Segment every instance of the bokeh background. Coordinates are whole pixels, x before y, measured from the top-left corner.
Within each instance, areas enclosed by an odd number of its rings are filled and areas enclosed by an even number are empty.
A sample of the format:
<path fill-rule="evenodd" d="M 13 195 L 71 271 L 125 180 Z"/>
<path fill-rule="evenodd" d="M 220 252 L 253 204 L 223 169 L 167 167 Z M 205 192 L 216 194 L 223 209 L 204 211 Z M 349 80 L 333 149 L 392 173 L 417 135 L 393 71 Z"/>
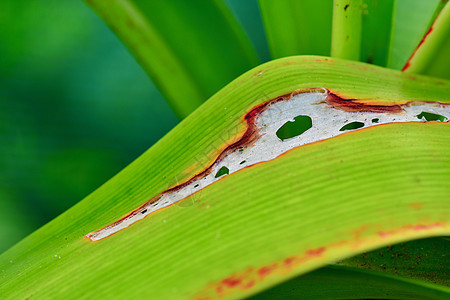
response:
<path fill-rule="evenodd" d="M 125 47 L 94 12 L 81 0 L 0 0 L 0 253 L 78 202 L 101 185 L 136 158 L 176 125 L 178 121 L 152 82 Z M 250 38 L 263 62 L 269 60 L 269 52 L 256 0 L 230 0 L 226 2 Z"/>

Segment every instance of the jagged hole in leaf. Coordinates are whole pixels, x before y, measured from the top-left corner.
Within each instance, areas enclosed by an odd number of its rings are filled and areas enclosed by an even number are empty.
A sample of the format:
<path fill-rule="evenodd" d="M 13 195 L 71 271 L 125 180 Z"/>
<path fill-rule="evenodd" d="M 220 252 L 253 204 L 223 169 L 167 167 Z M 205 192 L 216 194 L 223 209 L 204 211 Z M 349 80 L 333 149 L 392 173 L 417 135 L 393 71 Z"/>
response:
<path fill-rule="evenodd" d="M 423 118 L 427 121 L 439 121 L 443 122 L 447 120 L 447 117 L 438 114 L 426 112 L 422 112 L 416 117 L 419 119 L 423 119 Z"/>
<path fill-rule="evenodd" d="M 304 115 L 300 115 L 296 117 L 295 116 L 294 121 L 289 121 L 284 124 L 277 130 L 276 135 L 283 141 L 300 135 L 312 127 L 312 119 L 308 116 Z"/>
<path fill-rule="evenodd" d="M 341 131 L 352 130 L 364 127 L 364 123 L 360 122 L 355 122 L 357 121 L 353 122 L 352 122 L 343 126 L 340 130 Z"/>
<path fill-rule="evenodd" d="M 221 176 L 229 174 L 229 170 L 226 166 L 222 166 L 217 173 L 216 172 L 215 178 L 221 177 Z"/>

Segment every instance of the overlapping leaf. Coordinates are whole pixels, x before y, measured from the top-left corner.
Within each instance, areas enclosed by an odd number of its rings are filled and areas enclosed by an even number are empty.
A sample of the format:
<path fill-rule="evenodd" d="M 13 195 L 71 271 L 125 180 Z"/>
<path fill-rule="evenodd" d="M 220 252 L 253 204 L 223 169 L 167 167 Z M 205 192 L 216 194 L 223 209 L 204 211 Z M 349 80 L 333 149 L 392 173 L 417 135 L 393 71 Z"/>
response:
<path fill-rule="evenodd" d="M 86 0 L 116 33 L 128 47 L 144 68 L 148 72 L 178 116 L 182 118 L 186 116 L 213 94 L 237 76 L 261 62 L 250 42 L 225 4 L 221 1 L 157 1 L 123 0 L 106 1 L 102 0 Z"/>

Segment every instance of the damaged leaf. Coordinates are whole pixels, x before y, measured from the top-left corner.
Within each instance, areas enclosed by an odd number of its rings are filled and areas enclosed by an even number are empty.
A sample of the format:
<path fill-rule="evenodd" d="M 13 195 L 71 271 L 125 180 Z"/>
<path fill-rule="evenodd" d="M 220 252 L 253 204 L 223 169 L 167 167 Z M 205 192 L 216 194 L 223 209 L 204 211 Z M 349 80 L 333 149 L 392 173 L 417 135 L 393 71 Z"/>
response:
<path fill-rule="evenodd" d="M 297 276 L 339 260 L 383 246 L 422 237 L 450 234 L 448 221 L 450 182 L 450 128 L 448 122 L 426 121 L 417 117 L 423 111 L 449 117 L 446 103 L 450 102 L 450 82 L 423 76 L 412 77 L 400 72 L 344 60 L 304 56 L 280 59 L 260 66 L 239 77 L 215 95 L 133 163 L 81 202 L 0 256 L 0 295 L 13 299 L 138 298 L 168 299 L 243 298 Z M 158 195 L 162 196 L 174 187 L 182 200 L 151 213 L 148 206 L 138 213 L 148 217 L 95 243 L 84 236 L 119 220 Z M 299 115 L 310 116 L 312 127 L 297 136 L 282 140 L 276 134 L 279 128 Z M 351 122 L 365 123 L 363 128 L 344 132 L 338 129 Z M 213 183 L 204 187 L 199 183 L 178 188 L 209 169 L 197 179 Z M 214 178 L 222 166 L 229 168 L 229 174 Z M 267 148 L 264 139 L 270 139 L 273 147 Z M 252 123 L 255 129 L 245 135 Z M 137 290 L 136 283 L 146 288 Z M 221 164 L 214 164 L 221 157 Z"/>

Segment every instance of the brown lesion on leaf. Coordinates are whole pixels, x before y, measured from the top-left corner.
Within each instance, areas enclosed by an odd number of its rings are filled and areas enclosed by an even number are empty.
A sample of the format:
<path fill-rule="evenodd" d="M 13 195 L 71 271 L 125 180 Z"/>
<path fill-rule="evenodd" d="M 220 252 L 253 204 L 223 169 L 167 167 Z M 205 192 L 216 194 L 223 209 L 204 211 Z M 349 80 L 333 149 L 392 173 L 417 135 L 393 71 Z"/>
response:
<path fill-rule="evenodd" d="M 219 299 L 228 296 L 233 296 L 234 293 L 241 292 L 241 293 L 258 286 L 269 280 L 273 280 L 274 276 L 285 277 L 294 272 L 308 263 L 314 263 L 314 261 L 325 261 L 326 257 L 336 250 L 340 254 L 340 249 L 347 248 L 358 249 L 362 247 L 369 248 L 377 244 L 380 246 L 380 241 L 392 241 L 396 239 L 400 236 L 404 237 L 406 235 L 423 231 L 439 231 L 441 232 L 447 228 L 447 222 L 434 222 L 430 223 L 422 223 L 405 225 L 382 231 L 372 231 L 370 234 L 363 237 L 358 233 L 351 239 L 341 240 L 331 243 L 327 246 L 308 249 L 299 255 L 292 255 L 265 265 L 257 267 L 249 267 L 242 271 L 234 273 L 222 279 L 210 283 L 192 299 L 198 300 L 203 299 Z M 364 226 L 355 230 L 359 232 L 375 226 L 364 225 Z"/>
<path fill-rule="evenodd" d="M 423 205 L 422 203 L 412 203 L 408 205 L 411 206 L 409 207 L 415 210 L 419 210 L 422 209 Z"/>
<path fill-rule="evenodd" d="M 442 106 L 450 106 L 450 103 L 446 103 L 435 101 L 399 101 L 394 104 L 377 104 L 383 102 L 370 99 L 363 100 L 354 98 L 345 98 L 340 96 L 336 93 L 332 91 L 328 90 L 328 96 L 325 100 L 326 103 L 337 109 L 350 112 L 362 112 L 385 113 L 401 113 L 404 111 L 403 108 L 413 105 L 422 104 L 434 104 Z"/>
<path fill-rule="evenodd" d="M 393 230 L 386 230 L 377 232 L 378 236 L 382 238 L 386 238 L 392 236 L 398 235 L 407 232 L 433 231 L 438 230 L 446 227 L 446 223 L 444 222 L 436 222 L 434 223 L 428 224 L 422 223 L 410 225 L 406 225 L 395 229 Z"/>
<path fill-rule="evenodd" d="M 430 33 L 433 31 L 433 27 L 434 23 L 433 24 L 428 30 L 411 55 L 406 63 L 402 69 L 402 71 L 405 71 L 410 68 L 411 64 L 411 62 L 416 54 L 416 53 L 421 46 L 422 48 L 422 46 L 425 42 Z"/>
<path fill-rule="evenodd" d="M 174 193 L 185 188 L 193 182 L 197 180 L 205 177 L 211 173 L 216 165 L 217 165 L 226 157 L 231 153 L 247 147 L 251 147 L 256 140 L 260 137 L 260 130 L 256 124 L 257 118 L 272 104 L 282 101 L 288 101 L 294 96 L 302 93 L 315 92 L 326 92 L 327 96 L 323 102 L 327 103 L 330 107 L 349 112 L 364 112 L 387 113 L 401 113 L 404 106 L 408 106 L 414 103 L 429 103 L 425 101 L 412 101 L 399 104 L 382 105 L 370 103 L 369 100 L 364 101 L 357 99 L 345 99 L 329 89 L 321 88 L 310 88 L 306 89 L 298 89 L 267 101 L 251 109 L 242 119 L 246 124 L 245 132 L 240 137 L 234 137 L 235 142 L 231 143 L 222 150 L 217 151 L 219 154 L 213 162 L 207 167 L 184 182 L 166 190 L 149 200 L 136 209 L 131 212 L 117 221 L 99 230 L 89 233 L 86 237 L 93 241 L 95 236 L 100 232 L 114 227 L 122 223 L 125 219 L 129 219 L 137 215 L 144 214 L 148 207 L 154 205 L 161 198 L 163 194 L 170 193 Z M 450 105 L 436 102 L 428 102 L 442 105 Z"/>
<path fill-rule="evenodd" d="M 325 247 L 320 247 L 307 250 L 301 255 L 291 256 L 270 264 L 257 267 L 249 267 L 242 271 L 234 273 L 218 281 L 209 283 L 202 292 L 201 292 L 194 297 L 195 300 L 206 299 L 219 299 L 227 296 L 231 296 L 238 291 L 246 291 L 258 286 L 269 278 L 275 276 L 282 276 L 292 272 L 299 266 L 304 264 L 309 261 L 313 260 L 322 259 L 326 249 Z"/>
<path fill-rule="evenodd" d="M 385 112 L 392 113 L 398 113 L 402 112 L 402 106 L 397 104 L 389 105 L 379 105 L 367 104 L 355 101 L 358 99 L 346 99 L 342 98 L 336 94 L 329 92 L 328 96 L 325 101 L 330 105 L 338 109 L 351 112 L 374 112 L 387 113 Z"/>

